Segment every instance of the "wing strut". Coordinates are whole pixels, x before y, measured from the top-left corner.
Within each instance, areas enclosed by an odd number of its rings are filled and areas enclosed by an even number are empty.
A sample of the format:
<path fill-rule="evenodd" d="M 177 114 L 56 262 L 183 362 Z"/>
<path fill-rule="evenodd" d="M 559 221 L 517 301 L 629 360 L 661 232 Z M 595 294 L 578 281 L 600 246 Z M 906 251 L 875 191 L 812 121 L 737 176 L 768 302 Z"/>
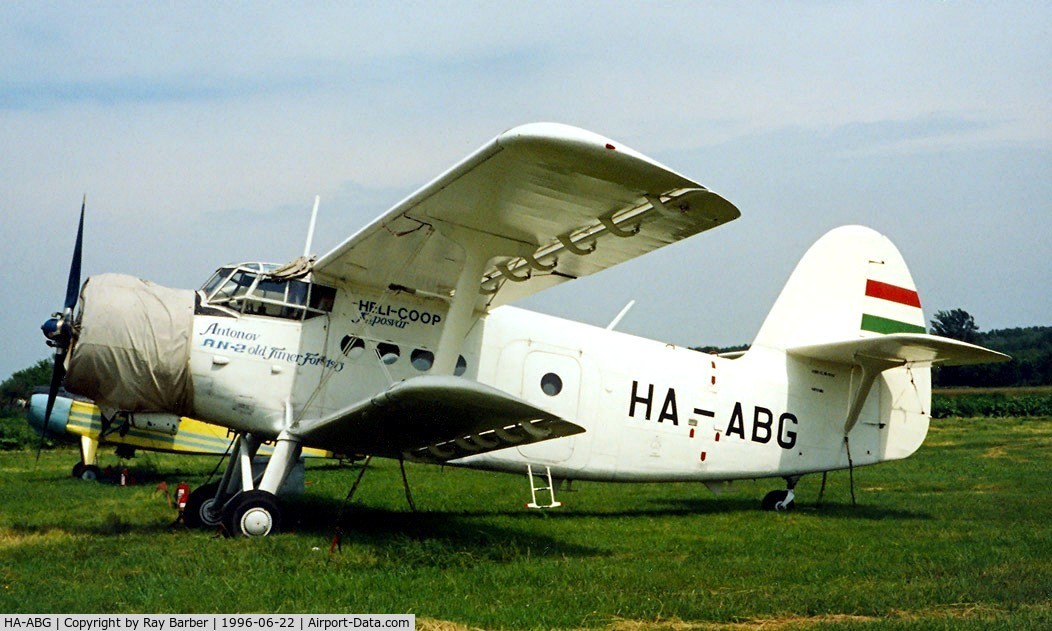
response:
<path fill-rule="evenodd" d="M 861 377 L 857 390 L 852 395 L 848 411 L 844 428 L 845 439 L 857 422 L 863 406 L 874 384 L 877 377 L 886 369 L 895 365 L 885 367 L 877 366 L 867 362 L 860 362 L 855 364 L 861 368 Z"/>
<path fill-rule="evenodd" d="M 465 251 L 465 261 L 458 278 L 455 290 L 437 348 L 432 373 L 438 375 L 452 375 L 456 366 L 459 349 L 478 316 L 474 311 L 480 294 L 481 280 L 491 259 L 500 255 L 523 256 L 532 253 L 536 246 L 442 222 L 436 222 L 436 228 L 445 236 L 457 243 Z"/>

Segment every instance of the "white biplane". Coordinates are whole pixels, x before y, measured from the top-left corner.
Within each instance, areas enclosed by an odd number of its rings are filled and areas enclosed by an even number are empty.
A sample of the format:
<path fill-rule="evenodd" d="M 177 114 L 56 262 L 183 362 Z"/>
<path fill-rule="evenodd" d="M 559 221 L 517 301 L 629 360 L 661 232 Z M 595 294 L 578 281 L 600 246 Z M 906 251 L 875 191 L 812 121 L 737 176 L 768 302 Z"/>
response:
<path fill-rule="evenodd" d="M 733 357 L 711 355 L 508 306 L 519 298 L 600 270 L 732 221 L 741 214 L 726 198 L 624 146 L 579 128 L 547 123 L 521 126 L 505 132 L 323 256 L 279 265 L 252 263 L 221 267 L 198 291 L 174 290 L 124 275 L 95 275 L 80 286 L 83 207 L 64 309 L 42 327 L 57 355 L 51 393 L 61 386 L 94 400 L 107 418 L 120 412 L 144 424 L 187 415 L 231 429 L 240 436 L 221 482 L 194 491 L 190 507 L 205 526 L 223 524 L 230 533 L 261 537 L 280 528 L 281 510 L 275 494 L 303 447 L 532 475 L 542 469 L 549 480 L 724 482 L 737 479 L 781 477 L 787 487 L 767 494 L 765 508 L 789 508 L 799 476 L 904 458 L 920 447 L 929 426 L 931 365 L 1001 361 L 1005 356 L 976 346 L 925 334 L 925 320 L 913 281 L 900 254 L 887 238 L 856 225 L 833 230 L 816 243 L 800 262 L 748 352 Z M 248 474 L 250 460 L 264 442 L 273 442 L 273 456 L 261 477 Z"/>

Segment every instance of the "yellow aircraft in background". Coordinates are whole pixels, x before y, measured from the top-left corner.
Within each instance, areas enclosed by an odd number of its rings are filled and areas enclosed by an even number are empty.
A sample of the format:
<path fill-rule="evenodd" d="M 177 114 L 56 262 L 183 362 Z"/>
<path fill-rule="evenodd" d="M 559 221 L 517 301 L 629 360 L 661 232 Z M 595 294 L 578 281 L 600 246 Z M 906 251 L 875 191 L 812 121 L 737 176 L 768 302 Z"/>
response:
<path fill-rule="evenodd" d="M 138 422 L 134 415 L 120 415 L 109 423 L 105 423 L 100 408 L 88 399 L 58 396 L 47 427 L 47 435 L 56 436 L 65 433 L 80 437 L 81 460 L 73 466 L 72 475 L 85 480 L 96 480 L 100 475 L 97 454 L 100 445 L 116 445 L 118 455 L 130 457 L 138 450 L 191 455 L 223 455 L 231 445 L 231 433 L 227 428 L 186 417 L 173 417 L 159 422 L 154 416 L 146 423 Z M 43 431 L 47 400 L 46 392 L 32 395 L 29 405 L 29 424 L 38 432 Z M 303 450 L 303 457 L 334 458 L 334 454 L 329 451 L 307 448 Z M 257 455 L 269 458 L 272 452 L 272 446 L 264 444 Z"/>

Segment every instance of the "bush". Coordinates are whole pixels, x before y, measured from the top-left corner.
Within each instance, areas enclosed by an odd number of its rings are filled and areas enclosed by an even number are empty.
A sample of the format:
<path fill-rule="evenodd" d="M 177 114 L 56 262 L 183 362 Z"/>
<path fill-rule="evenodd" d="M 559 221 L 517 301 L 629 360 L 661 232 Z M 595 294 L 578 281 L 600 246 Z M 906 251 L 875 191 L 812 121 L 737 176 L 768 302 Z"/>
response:
<path fill-rule="evenodd" d="M 30 427 L 24 413 L 14 412 L 2 412 L 0 416 L 0 450 L 38 449 L 41 436 Z M 50 447 L 50 441 L 46 441 L 45 447 Z"/>
<path fill-rule="evenodd" d="M 1034 394 L 1011 396 L 1001 393 L 963 393 L 959 394 L 933 394 L 931 417 L 938 418 L 960 417 L 964 418 L 987 417 L 1001 418 L 1006 417 L 1052 417 L 1052 395 Z"/>

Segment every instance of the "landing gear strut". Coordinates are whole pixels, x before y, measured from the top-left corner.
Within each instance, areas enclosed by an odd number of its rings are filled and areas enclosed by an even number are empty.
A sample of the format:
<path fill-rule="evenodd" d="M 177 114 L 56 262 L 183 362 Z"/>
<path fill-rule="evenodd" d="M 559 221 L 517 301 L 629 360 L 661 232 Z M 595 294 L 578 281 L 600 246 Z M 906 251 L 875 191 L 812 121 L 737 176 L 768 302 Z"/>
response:
<path fill-rule="evenodd" d="M 775 490 L 768 493 L 762 501 L 762 509 L 766 511 L 789 511 L 795 509 L 795 496 L 794 489 L 800 478 L 799 476 L 785 477 L 787 488 L 784 490 Z"/>
<path fill-rule="evenodd" d="M 235 454 L 228 462 L 222 478 L 219 482 L 202 486 L 191 493 L 183 514 L 185 523 L 190 527 L 213 528 L 222 525 L 225 536 L 261 537 L 280 532 L 282 513 L 276 494 L 302 451 L 300 443 L 284 433 L 279 436 L 273 453 L 262 476 L 258 481 L 253 478 L 251 462 L 261 442 L 250 434 L 239 436 L 236 443 Z"/>
<path fill-rule="evenodd" d="M 71 473 L 72 477 L 87 481 L 97 481 L 101 476 L 101 471 L 97 465 L 97 454 L 98 442 L 95 440 L 86 436 L 81 436 L 80 443 L 80 448 L 81 460 L 73 466 Z"/>

